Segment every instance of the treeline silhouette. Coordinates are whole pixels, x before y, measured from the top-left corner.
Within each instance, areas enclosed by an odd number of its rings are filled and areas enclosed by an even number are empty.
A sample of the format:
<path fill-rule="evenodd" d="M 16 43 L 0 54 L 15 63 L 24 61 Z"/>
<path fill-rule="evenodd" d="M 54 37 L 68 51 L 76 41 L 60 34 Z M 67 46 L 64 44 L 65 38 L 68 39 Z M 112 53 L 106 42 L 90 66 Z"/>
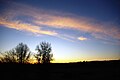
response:
<path fill-rule="evenodd" d="M 42 64 L 47 63 L 51 63 L 49 62 L 53 60 L 53 54 L 51 54 L 52 50 L 51 44 L 47 42 L 42 42 L 38 45 L 37 45 L 35 50 L 37 50 L 37 54 L 32 55 L 32 53 L 27 45 L 23 43 L 19 43 L 16 47 L 11 50 L 4 52 L 0 54 L 0 63 L 14 63 L 27 64 L 31 63 L 30 58 L 31 56 L 35 58 L 36 59 L 38 64 L 40 63 L 44 63 Z"/>
<path fill-rule="evenodd" d="M 1 53 L 0 58 L 0 63 L 3 65 L 0 65 L 0 76 L 2 80 L 39 80 L 43 79 L 46 80 L 66 80 L 103 80 L 120 80 L 120 60 L 101 61 L 87 61 L 81 62 L 67 63 L 63 63 L 45 64 L 46 63 L 51 63 L 49 62 L 53 60 L 53 55 L 51 54 L 52 50 L 51 44 L 47 42 L 41 42 L 40 44 L 36 46 L 37 53 L 33 55 L 32 54 L 32 53 L 27 45 L 23 43 L 20 43 L 14 48 L 12 50 Z M 34 57 L 37 61 L 37 65 L 31 65 L 30 62 L 30 57 Z M 11 65 L 9 65 L 9 63 L 14 63 Z M 16 65 L 18 64 L 23 64 L 21 65 Z"/>

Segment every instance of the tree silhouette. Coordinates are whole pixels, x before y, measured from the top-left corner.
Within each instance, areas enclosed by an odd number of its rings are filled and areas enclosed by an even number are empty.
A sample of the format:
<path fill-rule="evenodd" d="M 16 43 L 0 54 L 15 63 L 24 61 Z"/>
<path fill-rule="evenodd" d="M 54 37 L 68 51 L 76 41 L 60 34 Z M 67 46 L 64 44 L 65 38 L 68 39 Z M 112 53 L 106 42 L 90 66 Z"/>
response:
<path fill-rule="evenodd" d="M 36 49 L 38 52 L 39 53 L 35 55 L 36 60 L 37 58 L 38 63 L 50 63 L 50 61 L 54 59 L 52 59 L 53 55 L 54 54 L 50 54 L 52 50 L 51 45 L 51 44 L 47 42 L 44 42 L 40 43 L 40 45 L 37 45 Z"/>
<path fill-rule="evenodd" d="M 15 62 L 13 63 L 17 62 L 17 61 L 14 49 L 11 50 L 4 53 L 1 53 L 0 61 L 3 62 L 8 62 L 6 63 L 10 62 L 8 63 Z"/>
<path fill-rule="evenodd" d="M 1 62 L 14 62 L 23 63 L 27 63 L 29 60 L 31 53 L 29 50 L 28 46 L 26 44 L 20 43 L 15 47 L 15 48 L 11 50 L 1 54 L 3 55 L 0 57 Z"/>
<path fill-rule="evenodd" d="M 15 49 L 18 62 L 20 63 L 24 63 L 28 61 L 30 57 L 31 52 L 29 50 L 28 46 L 26 44 L 20 43 L 16 46 L 16 48 Z"/>

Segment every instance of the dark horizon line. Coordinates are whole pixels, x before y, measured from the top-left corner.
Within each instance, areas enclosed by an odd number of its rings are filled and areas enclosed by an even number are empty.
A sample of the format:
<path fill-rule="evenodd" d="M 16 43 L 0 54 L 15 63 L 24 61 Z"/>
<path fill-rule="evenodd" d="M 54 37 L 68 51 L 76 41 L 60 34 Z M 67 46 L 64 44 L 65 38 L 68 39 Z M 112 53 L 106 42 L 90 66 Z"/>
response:
<path fill-rule="evenodd" d="M 97 63 L 102 62 L 120 62 L 120 59 L 116 60 L 104 60 L 100 61 L 96 60 L 90 61 L 82 61 L 74 62 L 62 63 L 56 63 L 58 62 L 54 63 L 43 63 L 46 64 L 75 64 L 79 63 L 77 64 L 82 63 L 92 63 L 96 62 L 94 63 L 99 62 Z M 11 62 L 0 62 L 0 64 L 33 64 L 31 63 L 23 63 Z M 32 63 L 35 64 L 43 64 L 41 63 Z"/>

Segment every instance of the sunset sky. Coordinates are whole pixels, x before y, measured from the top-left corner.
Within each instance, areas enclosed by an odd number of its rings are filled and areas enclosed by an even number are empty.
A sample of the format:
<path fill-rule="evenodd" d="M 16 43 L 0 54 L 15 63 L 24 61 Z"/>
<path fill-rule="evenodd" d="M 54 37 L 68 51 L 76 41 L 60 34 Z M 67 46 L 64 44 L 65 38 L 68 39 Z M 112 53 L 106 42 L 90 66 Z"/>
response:
<path fill-rule="evenodd" d="M 51 43 L 52 48 L 52 52 L 54 56 L 54 62 L 68 62 L 94 60 L 103 60 L 120 59 L 120 7 L 120 1 L 118 0 L 0 0 L 0 52 L 8 51 L 9 50 L 13 48 L 21 42 L 27 44 L 32 52 L 36 53 L 35 49 L 38 44 L 43 41 L 45 41 Z"/>

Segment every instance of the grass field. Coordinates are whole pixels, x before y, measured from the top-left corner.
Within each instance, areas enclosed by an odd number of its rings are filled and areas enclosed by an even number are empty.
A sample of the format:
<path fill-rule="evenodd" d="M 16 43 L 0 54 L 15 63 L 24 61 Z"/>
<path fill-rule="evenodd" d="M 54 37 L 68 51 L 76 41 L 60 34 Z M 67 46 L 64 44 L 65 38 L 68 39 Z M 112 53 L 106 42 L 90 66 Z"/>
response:
<path fill-rule="evenodd" d="M 62 80 L 120 80 L 120 60 L 116 60 L 114 61 L 98 61 L 86 62 L 70 63 L 60 63 L 44 64 L 17 64 L 5 63 L 1 63 L 0 66 L 0 80 L 24 80 L 22 79 L 31 80 Z"/>

